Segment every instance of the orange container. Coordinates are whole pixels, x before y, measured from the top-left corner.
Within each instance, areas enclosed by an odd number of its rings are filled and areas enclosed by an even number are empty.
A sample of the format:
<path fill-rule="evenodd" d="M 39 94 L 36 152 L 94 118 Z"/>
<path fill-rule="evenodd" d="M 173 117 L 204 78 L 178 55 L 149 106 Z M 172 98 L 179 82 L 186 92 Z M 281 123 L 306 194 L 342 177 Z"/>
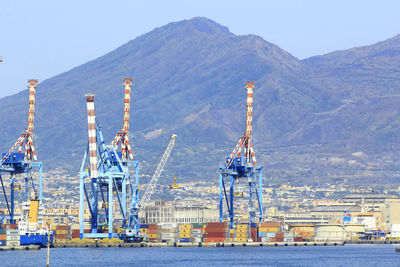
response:
<path fill-rule="evenodd" d="M 66 225 L 57 225 L 56 230 L 68 230 L 68 226 Z"/>
<path fill-rule="evenodd" d="M 284 233 L 275 233 L 275 237 L 278 238 L 283 238 L 284 237 Z"/>
<path fill-rule="evenodd" d="M 260 228 L 277 228 L 279 227 L 279 223 L 277 222 L 261 222 L 263 223 L 259 223 L 258 226 Z"/>

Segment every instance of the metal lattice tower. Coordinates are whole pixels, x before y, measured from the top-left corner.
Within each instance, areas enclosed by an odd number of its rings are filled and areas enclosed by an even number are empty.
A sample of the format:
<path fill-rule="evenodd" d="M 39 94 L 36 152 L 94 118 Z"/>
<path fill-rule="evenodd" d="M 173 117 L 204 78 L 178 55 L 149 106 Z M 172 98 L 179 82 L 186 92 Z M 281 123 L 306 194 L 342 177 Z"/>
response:
<path fill-rule="evenodd" d="M 143 208 L 147 206 L 154 192 L 155 187 L 167 162 L 173 148 L 175 144 L 175 140 L 177 135 L 173 134 L 169 143 L 162 156 L 160 161 L 157 166 L 156 170 L 151 178 L 149 183 L 146 188 L 145 192 L 142 197 L 140 201 L 140 207 Z"/>
<path fill-rule="evenodd" d="M 14 215 L 14 205 L 15 191 L 21 188 L 15 184 L 17 174 L 18 175 L 23 175 L 25 184 L 25 195 L 24 200 L 28 202 L 30 191 L 34 192 L 39 201 L 42 202 L 42 163 L 37 161 L 36 151 L 34 144 L 34 127 L 35 107 L 36 89 L 38 80 L 33 79 L 28 81 L 29 94 L 28 111 L 28 126 L 23 132 L 8 152 L 3 154 L 0 165 L 0 180 L 11 223 L 15 222 Z M 9 194 L 10 200 L 9 202 L 7 191 L 3 183 L 2 173 L 8 173 L 10 176 L 10 192 Z M 38 193 L 32 173 L 33 169 L 37 169 L 39 173 L 38 180 L 39 184 Z"/>
<path fill-rule="evenodd" d="M 256 217 L 258 217 L 258 221 L 261 221 L 263 213 L 262 208 L 262 167 L 257 167 L 257 163 L 252 143 L 253 109 L 253 94 L 255 85 L 254 81 L 246 83 L 247 97 L 247 105 L 246 128 L 244 135 L 239 140 L 229 157 L 227 157 L 225 165 L 220 165 L 219 170 L 220 192 L 219 196 L 220 216 L 221 223 L 225 218 L 229 218 L 231 229 L 233 226 L 235 213 L 234 212 L 234 196 L 235 198 L 234 188 L 235 184 L 242 182 L 247 183 L 248 188 L 249 202 L 248 208 L 249 210 L 249 222 L 250 224 L 256 221 Z M 257 185 L 256 176 L 258 173 L 258 190 Z M 226 186 L 229 182 L 229 193 L 227 190 Z M 226 203 L 226 208 L 224 208 L 224 198 Z M 256 201 L 258 205 L 258 209 L 256 209 Z"/>

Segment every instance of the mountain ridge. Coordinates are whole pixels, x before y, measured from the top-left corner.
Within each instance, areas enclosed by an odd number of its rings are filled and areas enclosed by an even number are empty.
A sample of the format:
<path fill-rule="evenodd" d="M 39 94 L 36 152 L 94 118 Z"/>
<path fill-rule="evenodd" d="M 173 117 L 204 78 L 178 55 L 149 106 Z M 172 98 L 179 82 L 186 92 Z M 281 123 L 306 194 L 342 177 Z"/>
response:
<path fill-rule="evenodd" d="M 261 162 L 267 170 L 266 176 L 281 176 L 290 179 L 303 177 L 304 162 L 298 160 L 298 155 L 305 154 L 321 167 L 312 176 L 322 175 L 326 168 L 337 168 L 320 162 L 321 154 L 351 155 L 350 150 L 357 151 L 361 149 L 377 155 L 390 151 L 394 153 L 398 145 L 394 143 L 400 123 L 396 116 L 400 111 L 395 105 L 397 98 L 392 96 L 400 94 L 400 74 L 387 66 L 395 66 L 396 56 L 400 51 L 400 39 L 398 35 L 389 42 L 384 41 L 375 45 L 384 45 L 376 54 L 368 50 L 368 57 L 363 56 L 365 48 L 352 50 L 351 55 L 336 50 L 342 62 L 354 62 L 357 55 L 357 63 L 346 67 L 332 63 L 332 53 L 303 60 L 298 59 L 282 49 L 255 35 L 235 35 L 226 27 L 206 18 L 197 17 L 193 19 L 170 23 L 140 36 L 97 58 L 42 82 L 37 89 L 36 140 L 38 155 L 48 169 L 62 168 L 76 174 L 87 142 L 86 115 L 84 93 L 95 93 L 96 116 L 102 127 L 106 140 L 110 141 L 122 125 L 123 101 L 122 78 L 133 77 L 135 85 L 132 89 L 131 124 L 135 157 L 147 168 L 154 162 L 172 133 L 178 133 L 176 170 L 187 179 L 207 179 L 214 176 L 218 165 L 230 151 L 244 131 L 246 98 L 244 83 L 248 81 L 256 81 L 254 105 L 254 143 Z M 4 129 L 0 141 L 1 150 L 7 151 L 23 130 L 27 109 L 27 89 L 14 95 L 0 99 L 0 124 Z M 292 152 L 282 148 L 295 144 L 301 144 L 305 146 L 322 146 L 318 152 L 310 152 L 308 147 Z M 288 170 L 278 170 L 271 167 L 277 165 L 275 161 L 283 158 Z M 201 173 L 196 170 L 198 160 L 204 163 Z M 345 165 L 350 174 L 355 166 Z M 277 147 L 270 156 L 270 147 Z M 394 50 L 389 55 L 381 52 Z"/>

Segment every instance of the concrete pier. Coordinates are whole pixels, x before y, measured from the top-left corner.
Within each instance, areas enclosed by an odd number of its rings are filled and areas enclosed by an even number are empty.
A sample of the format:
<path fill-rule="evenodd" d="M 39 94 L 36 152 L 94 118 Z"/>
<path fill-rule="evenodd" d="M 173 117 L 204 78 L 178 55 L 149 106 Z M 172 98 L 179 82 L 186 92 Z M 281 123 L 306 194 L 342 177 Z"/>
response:
<path fill-rule="evenodd" d="M 38 245 L 29 245 L 25 246 L 0 246 L 0 251 L 4 251 L 17 250 L 40 250 L 40 246 Z"/>
<path fill-rule="evenodd" d="M 347 241 L 344 243 L 349 244 L 400 244 L 400 240 L 354 240 L 350 241 Z"/>
<path fill-rule="evenodd" d="M 264 246 L 269 247 L 298 246 L 343 246 L 346 242 L 245 242 L 241 243 L 237 242 L 206 243 L 202 242 L 198 243 L 181 243 L 177 242 L 171 243 L 146 243 L 141 243 L 60 243 L 52 245 L 55 248 L 71 248 L 75 247 L 79 248 L 86 247 L 119 247 L 123 248 L 130 247 L 260 247 Z"/>

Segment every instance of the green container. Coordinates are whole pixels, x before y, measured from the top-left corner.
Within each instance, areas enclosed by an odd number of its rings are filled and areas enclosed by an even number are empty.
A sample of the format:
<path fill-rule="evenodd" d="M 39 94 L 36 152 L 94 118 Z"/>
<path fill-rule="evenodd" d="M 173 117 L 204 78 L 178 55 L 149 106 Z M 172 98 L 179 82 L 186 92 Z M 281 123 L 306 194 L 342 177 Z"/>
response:
<path fill-rule="evenodd" d="M 192 223 L 192 227 L 195 228 L 201 228 L 206 224 L 204 223 Z"/>

